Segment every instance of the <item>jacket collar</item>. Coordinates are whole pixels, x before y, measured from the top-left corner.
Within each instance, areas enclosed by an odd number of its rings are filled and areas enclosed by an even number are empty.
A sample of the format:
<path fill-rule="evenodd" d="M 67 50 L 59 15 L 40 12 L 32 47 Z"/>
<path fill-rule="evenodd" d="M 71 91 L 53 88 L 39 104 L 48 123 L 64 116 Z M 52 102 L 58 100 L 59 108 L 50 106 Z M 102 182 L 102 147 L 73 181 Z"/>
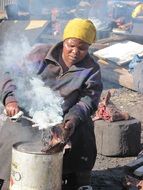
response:
<path fill-rule="evenodd" d="M 49 61 L 57 62 L 55 63 L 59 64 L 59 54 L 61 50 L 63 47 L 63 42 L 60 42 L 50 48 L 45 58 L 46 59 L 51 60 Z"/>
<path fill-rule="evenodd" d="M 45 59 L 47 59 L 59 65 L 60 65 L 59 60 L 59 54 L 61 51 L 63 47 L 63 42 L 60 42 L 55 45 L 51 47 L 46 56 Z M 83 60 L 76 64 L 71 66 L 69 69 L 69 71 L 74 71 L 81 70 L 85 69 L 86 66 L 88 69 L 89 63 L 89 57 L 90 57 L 88 53 L 85 58 Z"/>

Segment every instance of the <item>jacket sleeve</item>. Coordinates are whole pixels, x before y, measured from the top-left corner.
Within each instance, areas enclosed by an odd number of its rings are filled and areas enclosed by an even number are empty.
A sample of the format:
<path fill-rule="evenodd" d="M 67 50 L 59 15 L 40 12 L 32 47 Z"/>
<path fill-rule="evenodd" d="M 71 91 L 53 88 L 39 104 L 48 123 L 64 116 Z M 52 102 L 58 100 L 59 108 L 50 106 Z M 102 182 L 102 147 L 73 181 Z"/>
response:
<path fill-rule="evenodd" d="M 82 121 L 86 120 L 85 119 L 90 117 L 97 109 L 99 101 L 103 87 L 101 79 L 101 74 L 100 69 L 98 65 L 96 65 L 95 70 L 94 68 L 85 82 L 84 86 L 81 91 L 81 95 L 79 101 L 71 108 L 70 108 L 69 112 L 65 115 L 64 120 L 68 120 L 72 118 L 76 118 L 77 120 L 77 122 Z"/>
<path fill-rule="evenodd" d="M 12 80 L 12 77 L 11 77 L 9 72 L 1 73 L 0 86 L 0 97 L 3 104 L 4 105 L 5 105 L 11 102 L 17 102 L 15 97 L 14 93 L 16 89 L 16 86 L 14 80 Z M 41 44 L 39 45 L 35 45 L 30 52 L 26 55 L 25 60 L 28 60 L 30 65 L 27 67 L 32 67 L 33 71 L 38 74 L 38 71 L 39 73 L 42 67 L 43 69 L 43 60 L 45 57 L 51 46 L 49 46 L 46 44 Z M 14 74 L 17 75 L 17 73 Z"/>
<path fill-rule="evenodd" d="M 9 73 L 7 71 L 6 73 L 2 73 L 0 83 L 0 94 L 1 100 L 3 104 L 4 105 L 9 104 L 7 103 L 13 102 L 15 101 L 16 103 L 16 99 L 14 95 L 14 91 L 16 90 L 16 85 L 15 87 L 14 82 L 11 78 Z"/>

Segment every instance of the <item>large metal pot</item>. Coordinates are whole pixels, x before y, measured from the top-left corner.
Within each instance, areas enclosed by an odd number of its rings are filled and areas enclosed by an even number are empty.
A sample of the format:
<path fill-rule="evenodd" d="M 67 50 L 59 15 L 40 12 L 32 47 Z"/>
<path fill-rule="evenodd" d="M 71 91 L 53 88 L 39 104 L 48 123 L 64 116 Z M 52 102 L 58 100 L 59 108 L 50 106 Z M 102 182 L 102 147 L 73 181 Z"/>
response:
<path fill-rule="evenodd" d="M 14 144 L 12 150 L 12 160 L 11 169 L 10 186 L 9 190 L 61 190 L 62 174 L 62 169 L 63 153 L 61 152 L 49 155 L 46 154 L 41 152 L 41 147 L 40 143 L 23 142 L 19 142 L 19 143 Z"/>

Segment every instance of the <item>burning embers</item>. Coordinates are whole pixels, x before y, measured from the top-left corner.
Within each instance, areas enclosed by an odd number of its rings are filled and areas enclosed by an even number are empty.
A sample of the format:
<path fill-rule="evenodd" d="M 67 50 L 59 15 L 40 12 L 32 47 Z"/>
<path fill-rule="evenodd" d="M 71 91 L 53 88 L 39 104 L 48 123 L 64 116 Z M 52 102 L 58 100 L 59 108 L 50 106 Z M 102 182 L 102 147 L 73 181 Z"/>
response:
<path fill-rule="evenodd" d="M 47 153 L 47 154 L 51 154 L 56 153 L 62 151 L 64 147 L 67 143 L 69 139 L 69 131 L 66 129 L 64 129 L 64 124 L 62 123 L 52 127 L 51 130 L 47 130 L 43 129 L 42 132 L 42 141 L 43 147 L 41 151 Z"/>
<path fill-rule="evenodd" d="M 23 152 L 36 153 L 43 153 L 41 152 L 48 154 L 53 154 L 61 152 L 66 144 L 68 140 L 68 130 L 66 130 L 63 128 L 63 124 L 59 124 L 57 125 L 47 129 L 43 129 L 42 132 L 40 141 L 36 142 L 30 142 L 23 143 L 19 146 L 19 150 Z"/>
<path fill-rule="evenodd" d="M 51 123 L 46 122 L 46 118 L 44 117 L 42 119 L 34 119 L 37 117 L 32 118 L 24 115 L 24 112 L 20 111 L 17 114 L 10 118 L 13 122 L 16 122 L 22 120 L 20 119 L 25 119 L 31 122 L 33 127 L 37 127 L 38 129 L 42 131 L 41 138 L 41 143 L 39 144 L 40 143 L 35 144 L 31 143 L 31 146 L 33 146 L 33 150 L 30 147 L 31 151 L 37 150 L 43 152 L 47 154 L 53 154 L 62 151 L 68 140 L 68 136 L 69 136 L 68 130 L 64 129 L 64 125 L 62 122 L 61 124 Z M 37 123 L 35 123 L 36 120 L 36 122 L 40 121 L 40 120 L 42 121 L 42 125 L 41 126 L 41 122 Z M 42 112 L 39 113 L 41 113 L 40 116 L 42 116 Z M 35 115 L 39 117 L 39 115 Z M 34 148 L 37 147 L 36 149 Z M 6 112 L 5 113 L 6 115 Z"/>

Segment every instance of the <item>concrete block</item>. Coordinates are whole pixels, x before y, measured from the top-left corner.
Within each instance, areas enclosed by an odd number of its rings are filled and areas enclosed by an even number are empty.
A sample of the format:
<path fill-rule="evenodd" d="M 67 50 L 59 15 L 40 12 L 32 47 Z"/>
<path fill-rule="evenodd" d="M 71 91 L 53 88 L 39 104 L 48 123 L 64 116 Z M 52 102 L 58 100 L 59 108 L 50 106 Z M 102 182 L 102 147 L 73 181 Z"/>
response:
<path fill-rule="evenodd" d="M 107 156 L 135 156 L 140 152 L 141 148 L 141 122 L 136 119 L 129 119 L 131 120 L 124 121 L 110 122 L 101 120 L 95 121 L 95 132 L 97 148 L 97 152 L 100 154 Z"/>

